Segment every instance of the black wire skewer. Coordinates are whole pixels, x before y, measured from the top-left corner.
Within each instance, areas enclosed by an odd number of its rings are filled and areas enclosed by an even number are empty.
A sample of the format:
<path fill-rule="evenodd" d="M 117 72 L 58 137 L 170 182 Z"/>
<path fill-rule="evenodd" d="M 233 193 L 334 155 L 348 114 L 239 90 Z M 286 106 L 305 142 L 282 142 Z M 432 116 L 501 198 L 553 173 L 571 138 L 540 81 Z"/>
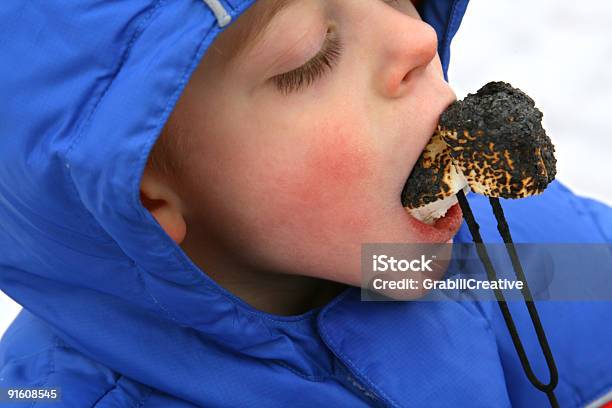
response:
<path fill-rule="evenodd" d="M 489 197 L 489 200 L 496 218 L 498 230 L 503 239 L 510 257 L 516 277 L 523 282 L 522 294 L 549 370 L 550 381 L 546 384 L 539 380 L 533 371 L 506 301 L 501 289 L 493 289 L 497 301 L 521 363 L 523 369 L 530 382 L 539 390 L 546 394 L 552 407 L 558 408 L 559 404 L 553 391 L 558 383 L 558 371 L 542 325 L 521 265 L 500 203 L 498 199 Z M 479 231 L 480 227 L 475 219 L 465 195 L 461 189 L 457 195 L 458 201 L 476 247 L 478 255 L 485 268 L 489 281 L 497 281 L 497 276 Z"/>

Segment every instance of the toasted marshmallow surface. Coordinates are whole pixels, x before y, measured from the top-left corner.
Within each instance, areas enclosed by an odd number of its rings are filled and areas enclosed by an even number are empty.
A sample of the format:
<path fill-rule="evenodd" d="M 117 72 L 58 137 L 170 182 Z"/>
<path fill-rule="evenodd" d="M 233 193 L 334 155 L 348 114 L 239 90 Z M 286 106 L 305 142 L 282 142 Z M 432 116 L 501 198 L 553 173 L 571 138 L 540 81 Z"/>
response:
<path fill-rule="evenodd" d="M 443 216 L 456 201 L 455 194 L 468 185 L 473 192 L 491 197 L 521 198 L 541 193 L 556 176 L 556 160 L 554 156 L 554 147 L 541 124 L 542 114 L 535 106 L 533 100 L 523 92 L 504 82 L 491 82 L 482 87 L 476 94 L 469 94 L 464 100 L 453 103 L 441 116 L 438 129 L 422 153 L 404 187 L 401 196 L 402 205 L 408 209 L 413 216 L 426 223 L 432 223 L 438 218 Z"/>

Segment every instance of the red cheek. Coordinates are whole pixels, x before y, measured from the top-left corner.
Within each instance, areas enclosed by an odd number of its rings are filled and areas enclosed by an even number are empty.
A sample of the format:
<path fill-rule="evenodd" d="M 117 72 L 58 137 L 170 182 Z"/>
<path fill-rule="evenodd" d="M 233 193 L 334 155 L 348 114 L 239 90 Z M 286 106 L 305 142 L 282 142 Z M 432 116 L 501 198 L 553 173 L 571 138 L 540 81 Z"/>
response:
<path fill-rule="evenodd" d="M 334 132 L 328 132 L 317 145 L 313 146 L 310 158 L 310 165 L 316 177 L 329 180 L 329 181 L 340 186 L 349 186 L 361 180 L 366 176 L 368 167 L 368 155 L 366 154 L 364 146 L 359 145 L 351 136 L 344 133 Z"/>
<path fill-rule="evenodd" d="M 322 223 L 331 228 L 338 223 L 347 229 L 360 230 L 366 226 L 367 191 L 365 186 L 372 184 L 367 182 L 372 177 L 372 148 L 365 143 L 363 135 L 355 134 L 339 125 L 328 125 L 317 128 L 310 145 L 306 150 L 303 161 L 297 168 L 302 170 L 294 174 L 289 191 L 298 210 L 304 216 L 321 227 Z"/>

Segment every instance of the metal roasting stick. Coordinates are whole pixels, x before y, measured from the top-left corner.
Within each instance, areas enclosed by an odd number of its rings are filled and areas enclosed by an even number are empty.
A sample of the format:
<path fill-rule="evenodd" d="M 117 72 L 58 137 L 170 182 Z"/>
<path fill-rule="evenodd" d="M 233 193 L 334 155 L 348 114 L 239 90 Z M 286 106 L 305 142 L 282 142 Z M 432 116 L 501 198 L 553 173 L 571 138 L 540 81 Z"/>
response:
<path fill-rule="evenodd" d="M 513 268 L 518 279 L 524 282 L 521 292 L 524 299 L 541 348 L 548 366 L 550 378 L 548 384 L 545 384 L 538 379 L 532 369 L 505 299 L 500 289 L 494 289 L 494 293 L 524 371 L 530 382 L 538 389 L 546 394 L 552 407 L 558 408 L 559 404 L 554 393 L 554 389 L 558 383 L 558 371 L 535 305 L 521 266 L 501 205 L 497 198 L 489 198 L 497 223 L 498 230 L 503 239 L 512 262 Z M 479 231 L 480 227 L 475 219 L 464 193 L 461 189 L 457 195 L 458 201 L 475 244 L 479 257 L 485 268 L 489 281 L 497 281 L 497 276 Z"/>

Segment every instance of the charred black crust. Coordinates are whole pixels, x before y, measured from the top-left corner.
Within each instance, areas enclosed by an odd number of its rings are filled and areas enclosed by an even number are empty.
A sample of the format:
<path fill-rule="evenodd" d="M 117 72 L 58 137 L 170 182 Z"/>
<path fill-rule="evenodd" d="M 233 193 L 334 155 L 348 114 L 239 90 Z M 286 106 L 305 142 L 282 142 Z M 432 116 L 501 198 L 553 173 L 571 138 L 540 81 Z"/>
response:
<path fill-rule="evenodd" d="M 467 177 L 471 170 L 480 176 L 479 181 L 491 188 L 487 195 L 493 197 L 518 198 L 542 192 L 556 175 L 556 160 L 554 156 L 554 147 L 541 124 L 542 114 L 534 105 L 534 101 L 526 94 L 504 82 L 491 82 L 484 86 L 475 94 L 470 94 L 462 101 L 455 102 L 441 115 L 440 124 L 442 131 L 452 131 L 457 137 L 446 137 L 445 140 L 451 149 L 450 153 Z"/>
<path fill-rule="evenodd" d="M 542 114 L 528 95 L 504 82 L 490 82 L 474 94 L 469 94 L 464 100 L 453 103 L 440 117 L 438 132 L 447 144 L 454 163 L 462 171 L 473 190 L 491 197 L 519 198 L 541 193 L 554 178 L 556 174 L 555 149 L 541 124 Z M 437 163 L 429 167 L 424 166 L 424 155 L 422 154 L 407 181 L 401 195 L 402 206 L 410 208 L 416 208 L 443 198 L 443 188 L 448 187 L 442 181 L 447 163 Z"/>
<path fill-rule="evenodd" d="M 443 192 L 442 188 L 447 185 L 443 183 L 443 168 L 441 165 L 424 167 L 425 156 L 421 155 L 414 166 L 413 170 L 404 187 L 401 194 L 401 202 L 404 207 L 413 208 L 417 208 L 440 199 Z"/>

